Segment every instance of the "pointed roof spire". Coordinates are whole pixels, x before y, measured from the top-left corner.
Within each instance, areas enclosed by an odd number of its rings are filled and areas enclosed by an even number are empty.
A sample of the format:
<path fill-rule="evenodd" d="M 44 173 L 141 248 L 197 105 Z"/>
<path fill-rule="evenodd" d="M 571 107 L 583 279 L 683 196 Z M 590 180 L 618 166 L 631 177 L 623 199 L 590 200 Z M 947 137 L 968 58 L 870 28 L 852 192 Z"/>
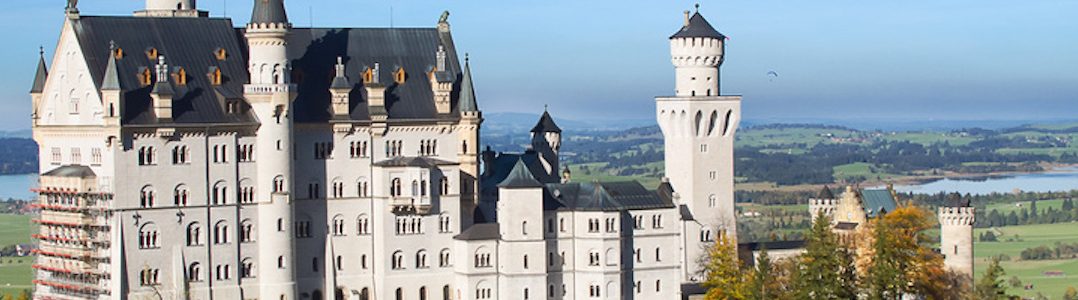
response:
<path fill-rule="evenodd" d="M 336 71 L 336 75 L 331 84 L 331 88 L 336 89 L 347 89 L 351 87 L 349 80 L 346 75 L 345 70 L 345 66 L 343 62 L 343 57 L 339 56 L 337 58 L 337 63 L 335 67 Z"/>
<path fill-rule="evenodd" d="M 254 0 L 254 6 L 250 23 L 254 24 L 265 23 L 289 23 L 283 0 Z"/>
<path fill-rule="evenodd" d="M 530 132 L 537 133 L 543 133 L 548 132 L 561 133 L 562 131 L 556 124 L 551 116 L 548 111 L 544 107 L 544 112 L 537 124 L 533 128 Z"/>
<path fill-rule="evenodd" d="M 670 37 L 671 39 L 676 38 L 689 38 L 696 37 L 715 38 L 724 40 L 726 37 L 715 29 L 709 23 L 699 12 L 699 4 L 696 4 L 696 12 L 690 17 L 688 19 L 683 27 L 676 33 Z"/>
<path fill-rule="evenodd" d="M 835 199 L 835 197 L 833 193 L 829 187 L 825 185 L 817 195 L 817 199 Z"/>
<path fill-rule="evenodd" d="M 114 41 L 110 41 L 110 47 L 108 63 L 104 74 L 103 81 L 101 86 L 101 90 L 121 90 L 118 75 L 116 61 L 116 46 Z"/>
<path fill-rule="evenodd" d="M 525 164 L 522 159 L 518 159 L 516 163 L 505 180 L 498 184 L 498 187 L 505 188 L 529 188 L 542 187 L 543 185 L 533 176 L 531 172 Z"/>
<path fill-rule="evenodd" d="M 462 112 L 473 112 L 478 111 L 475 93 L 472 78 L 471 79 L 470 64 L 467 52 L 466 54 L 465 63 L 465 67 L 461 84 L 461 90 L 459 98 L 459 110 Z"/>
<path fill-rule="evenodd" d="M 48 74 L 48 72 L 44 56 L 44 50 L 43 46 L 39 48 L 39 62 L 34 81 L 30 93 L 39 93 L 43 92 L 44 87 Z"/>

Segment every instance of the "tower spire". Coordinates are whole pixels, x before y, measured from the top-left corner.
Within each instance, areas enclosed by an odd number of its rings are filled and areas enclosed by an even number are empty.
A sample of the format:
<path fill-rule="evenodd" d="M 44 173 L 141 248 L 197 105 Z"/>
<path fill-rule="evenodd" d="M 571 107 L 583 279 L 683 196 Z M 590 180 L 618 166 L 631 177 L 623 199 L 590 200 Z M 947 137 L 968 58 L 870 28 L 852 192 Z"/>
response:
<path fill-rule="evenodd" d="M 101 90 L 120 90 L 119 80 L 118 75 L 116 63 L 116 46 L 114 41 L 111 40 L 109 50 L 110 48 L 108 62 L 101 87 Z"/>
<path fill-rule="evenodd" d="M 253 24 L 278 23 L 289 23 L 283 0 L 254 0 L 254 6 L 250 23 Z"/>
<path fill-rule="evenodd" d="M 48 75 L 48 71 L 45 60 L 44 55 L 44 49 L 42 45 L 39 49 L 39 62 L 31 90 L 30 93 L 39 93 L 43 92 L 44 87 Z"/>
<path fill-rule="evenodd" d="M 459 108 L 463 112 L 471 112 L 478 111 L 473 83 L 470 70 L 470 63 L 466 55 L 464 72 L 462 76 Z"/>

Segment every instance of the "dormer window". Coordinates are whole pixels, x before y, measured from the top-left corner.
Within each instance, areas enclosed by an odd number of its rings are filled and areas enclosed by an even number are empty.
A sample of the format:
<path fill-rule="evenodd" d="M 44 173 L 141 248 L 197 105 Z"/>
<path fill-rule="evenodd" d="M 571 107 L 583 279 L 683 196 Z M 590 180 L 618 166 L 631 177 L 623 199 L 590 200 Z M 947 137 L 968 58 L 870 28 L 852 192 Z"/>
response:
<path fill-rule="evenodd" d="M 173 73 L 174 81 L 177 85 L 184 86 L 187 84 L 187 74 L 184 68 L 180 67 L 179 67 L 175 73 Z"/>
<path fill-rule="evenodd" d="M 210 67 L 210 70 L 207 76 L 212 85 L 221 85 L 222 83 L 222 74 L 220 68 L 216 67 Z"/>
<path fill-rule="evenodd" d="M 154 60 L 158 59 L 159 53 L 159 51 L 155 48 L 151 47 L 146 50 L 146 54 L 149 60 Z"/>
<path fill-rule="evenodd" d="M 230 114 L 238 114 L 240 111 L 240 104 L 238 100 L 228 100 L 226 104 L 226 112 Z"/>
<path fill-rule="evenodd" d="M 406 78 L 406 74 L 403 68 L 398 68 L 396 72 L 394 72 L 394 79 L 397 84 L 402 84 L 404 83 Z"/>
<path fill-rule="evenodd" d="M 374 82 L 373 77 L 373 69 L 369 67 L 362 74 L 364 82 L 366 83 L 370 83 Z"/>
<path fill-rule="evenodd" d="M 124 55 L 124 51 L 122 48 L 118 48 L 118 47 L 112 51 L 114 52 L 112 53 L 115 59 L 122 59 Z"/>
<path fill-rule="evenodd" d="M 145 67 L 141 67 L 141 70 L 138 75 L 140 82 L 142 86 L 148 86 L 152 84 L 152 74 L 149 68 Z"/>
<path fill-rule="evenodd" d="M 228 56 L 227 51 L 223 48 L 217 48 L 214 52 L 214 54 L 215 58 L 219 61 L 224 61 L 227 57 Z"/>

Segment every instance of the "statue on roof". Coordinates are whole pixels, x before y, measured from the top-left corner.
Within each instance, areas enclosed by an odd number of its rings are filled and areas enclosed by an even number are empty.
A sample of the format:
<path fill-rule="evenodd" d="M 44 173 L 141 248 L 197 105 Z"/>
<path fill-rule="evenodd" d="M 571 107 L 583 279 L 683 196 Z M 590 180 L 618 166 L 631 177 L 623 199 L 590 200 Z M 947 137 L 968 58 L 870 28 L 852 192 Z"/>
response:
<path fill-rule="evenodd" d="M 448 19 L 448 18 L 450 14 L 448 10 L 445 11 L 444 10 L 439 19 L 439 23 L 447 23 Z"/>

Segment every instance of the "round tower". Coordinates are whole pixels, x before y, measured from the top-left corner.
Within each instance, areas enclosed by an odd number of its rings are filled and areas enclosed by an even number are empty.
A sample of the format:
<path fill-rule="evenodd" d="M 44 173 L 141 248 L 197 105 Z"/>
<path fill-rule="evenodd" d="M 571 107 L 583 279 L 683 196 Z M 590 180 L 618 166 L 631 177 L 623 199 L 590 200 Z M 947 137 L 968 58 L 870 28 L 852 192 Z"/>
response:
<path fill-rule="evenodd" d="M 714 29 L 703 16 L 696 12 L 690 16 L 689 12 L 685 11 L 684 27 L 670 38 L 672 62 L 675 67 L 676 75 L 676 90 L 675 95 L 680 97 L 693 96 L 719 96 L 720 80 L 719 68 L 723 62 L 726 37 Z"/>
<path fill-rule="evenodd" d="M 287 52 L 287 38 L 291 30 L 284 7 L 283 0 L 254 0 L 253 15 L 245 31 L 249 52 L 249 79 L 244 88 L 244 95 L 261 124 L 257 131 L 256 157 L 259 205 L 257 211 L 259 220 L 258 235 L 259 258 L 258 263 L 259 299 L 297 300 L 295 273 L 296 266 L 293 228 L 294 210 L 293 204 L 294 176 L 292 161 L 293 153 L 293 136 L 292 103 L 296 96 L 296 86 L 290 83 L 290 67 Z"/>
<path fill-rule="evenodd" d="M 196 5 L 196 0 L 146 0 L 145 9 L 140 11 L 135 12 L 135 16 L 148 17 L 194 17 L 207 16 L 207 13 L 198 11 Z"/>
<path fill-rule="evenodd" d="M 938 215 L 940 226 L 940 252 L 945 256 L 944 264 L 947 268 L 964 276 L 967 283 L 972 282 L 973 274 L 973 225 L 975 221 L 975 208 L 970 205 L 969 200 L 964 200 L 960 198 L 951 198 L 943 206 L 939 208 Z"/>
<path fill-rule="evenodd" d="M 196 10 L 196 4 L 195 0 L 146 0 L 146 10 Z"/>

